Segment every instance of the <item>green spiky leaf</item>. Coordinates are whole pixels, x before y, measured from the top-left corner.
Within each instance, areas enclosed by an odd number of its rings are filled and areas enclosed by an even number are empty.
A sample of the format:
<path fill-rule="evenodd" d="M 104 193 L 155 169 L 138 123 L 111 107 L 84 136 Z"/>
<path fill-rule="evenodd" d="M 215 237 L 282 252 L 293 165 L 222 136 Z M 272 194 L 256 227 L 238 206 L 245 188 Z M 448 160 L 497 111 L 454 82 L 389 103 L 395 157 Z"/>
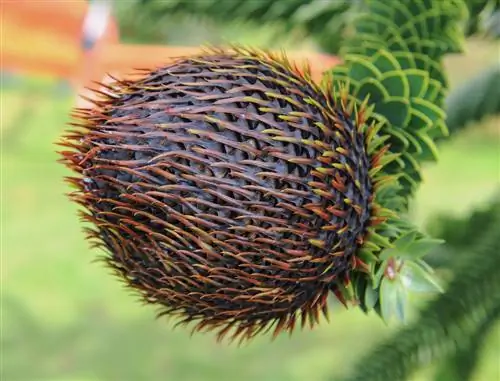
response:
<path fill-rule="evenodd" d="M 391 150 L 396 152 L 407 148 L 407 138 L 403 139 L 399 130 L 403 130 L 413 141 L 412 153 L 415 164 L 411 170 L 400 162 L 401 166 L 391 166 L 390 173 L 406 172 L 408 181 L 404 181 L 401 195 L 406 199 L 405 204 L 414 193 L 421 179 L 419 162 L 436 161 L 437 153 L 433 140 L 440 136 L 446 136 L 443 90 L 448 85 L 441 60 L 445 53 L 461 51 L 462 38 L 459 21 L 467 14 L 467 9 L 461 0 L 456 0 L 444 2 L 404 1 L 392 4 L 379 0 L 367 0 L 358 9 L 359 15 L 354 20 L 353 27 L 355 31 L 352 37 L 348 39 L 342 50 L 345 58 L 346 71 L 343 66 L 336 67 L 332 70 L 333 76 L 348 83 L 352 94 L 357 94 L 359 102 L 368 95 L 374 107 L 374 116 L 384 123 L 381 132 L 390 136 Z"/>
<path fill-rule="evenodd" d="M 336 83 L 336 89 L 347 89 L 350 96 L 358 105 L 367 99 L 373 110 L 368 123 L 377 123 L 379 129 L 375 135 L 384 136 L 384 145 L 388 144 L 389 150 L 371 172 L 379 178 L 375 196 L 381 207 L 391 209 L 401 216 L 422 180 L 421 167 L 427 161 L 436 161 L 438 155 L 435 139 L 447 135 L 444 99 L 448 85 L 442 59 L 445 54 L 460 51 L 463 37 L 459 24 L 468 12 L 462 0 L 435 2 L 420 0 L 404 0 L 394 4 L 381 0 L 367 0 L 354 9 L 357 13 L 353 19 L 353 31 L 341 50 L 345 64 L 334 67 L 330 73 Z M 407 294 L 416 291 L 440 292 L 440 288 L 431 269 L 421 263 L 421 258 L 441 242 L 421 234 L 402 219 L 391 219 L 376 228 L 369 241 L 364 246 L 366 251 L 380 260 L 374 262 L 372 281 L 359 284 L 363 310 L 369 310 L 372 305 L 387 320 L 393 317 L 405 318 Z M 371 287 L 371 291 L 365 291 L 362 287 Z"/>
<path fill-rule="evenodd" d="M 402 285 L 403 284 L 404 288 L 412 292 L 423 292 L 430 293 L 443 292 L 443 288 L 435 279 L 431 274 L 418 264 L 411 261 L 407 261 L 403 266 L 400 275 Z"/>

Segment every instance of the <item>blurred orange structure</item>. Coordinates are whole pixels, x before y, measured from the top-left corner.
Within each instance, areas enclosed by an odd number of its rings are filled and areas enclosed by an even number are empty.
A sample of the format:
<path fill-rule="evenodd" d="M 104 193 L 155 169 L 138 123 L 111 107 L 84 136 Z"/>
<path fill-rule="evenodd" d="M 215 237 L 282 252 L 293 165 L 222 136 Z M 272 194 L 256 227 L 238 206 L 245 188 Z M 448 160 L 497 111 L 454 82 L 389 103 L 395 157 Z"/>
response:
<path fill-rule="evenodd" d="M 89 7 L 87 0 L 78 0 L 64 1 L 2 0 L 2 20 L 3 34 L 1 50 L 2 57 L 0 70 L 23 74 L 39 75 L 68 80 L 76 87 L 90 86 L 92 81 L 99 81 L 108 73 L 121 76 L 131 72 L 133 68 L 151 68 L 166 63 L 172 57 L 195 53 L 200 49 L 195 47 L 185 47 L 138 45 L 120 44 L 117 22 L 111 17 L 101 38 L 91 51 L 85 52 L 82 46 L 82 26 Z M 339 62 L 336 57 L 321 54 L 301 52 L 292 52 L 288 55 L 294 60 L 308 59 L 314 77 L 319 78 L 322 72 Z"/>
<path fill-rule="evenodd" d="M 76 0 L 56 2 L 52 1 L 12 0 L 2 0 L 2 25 L 3 31 L 1 51 L 2 58 L 0 70 L 17 73 L 66 79 L 72 82 L 87 82 L 91 79 L 97 79 L 102 78 L 102 70 L 97 59 L 92 66 L 92 72 L 85 73 L 88 78 L 81 78 L 84 64 L 87 58 L 82 47 L 82 26 L 89 7 L 87 0 Z M 115 21 L 111 19 L 102 37 L 91 52 L 93 58 L 99 58 L 102 54 L 106 45 L 118 43 L 118 29 Z"/>

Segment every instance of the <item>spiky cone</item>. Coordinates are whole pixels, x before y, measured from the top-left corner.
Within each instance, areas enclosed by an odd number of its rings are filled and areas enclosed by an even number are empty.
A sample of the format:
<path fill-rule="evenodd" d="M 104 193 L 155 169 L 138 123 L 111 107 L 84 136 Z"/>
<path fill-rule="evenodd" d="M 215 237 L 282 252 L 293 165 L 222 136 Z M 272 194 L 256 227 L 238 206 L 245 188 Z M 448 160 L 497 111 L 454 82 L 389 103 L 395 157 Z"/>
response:
<path fill-rule="evenodd" d="M 89 110 L 75 110 L 73 127 L 59 144 L 66 147 L 60 160 L 77 174 L 66 179 L 77 189 L 69 197 L 83 206 L 82 217 L 89 224 L 88 238 L 107 252 L 104 259 L 146 302 L 162 306 L 161 315 L 175 315 L 179 324 L 195 322 L 194 330 L 216 330 L 220 339 L 231 332 L 231 338 L 248 339 L 263 331 L 293 331 L 297 319 L 314 327 L 321 312 L 327 314 L 327 296 L 333 291 L 343 302 L 356 301 L 350 282 L 353 275 L 371 277 L 374 255 L 363 256 L 374 232 L 372 225 L 385 221 L 374 201 L 379 179 L 376 174 L 384 158 L 384 149 L 376 138 L 375 127 L 365 125 L 367 108 L 357 109 L 349 104 L 347 94 L 333 96 L 330 85 L 320 86 L 312 81 L 307 68 L 299 70 L 283 56 L 234 47 L 230 49 L 210 49 L 197 56 L 180 58 L 135 80 L 116 80 L 93 100 L 95 107 Z"/>

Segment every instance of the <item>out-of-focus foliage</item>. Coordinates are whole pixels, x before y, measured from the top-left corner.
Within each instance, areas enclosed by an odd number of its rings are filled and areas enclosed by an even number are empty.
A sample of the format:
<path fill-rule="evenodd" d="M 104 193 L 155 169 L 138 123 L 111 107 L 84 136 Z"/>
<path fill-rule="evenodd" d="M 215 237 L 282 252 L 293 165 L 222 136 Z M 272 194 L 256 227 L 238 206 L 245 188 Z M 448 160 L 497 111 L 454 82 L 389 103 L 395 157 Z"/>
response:
<path fill-rule="evenodd" d="M 499 191 L 489 203 L 472 211 L 469 215 L 461 218 L 445 215 L 432 219 L 429 228 L 433 234 L 446 240 L 446 247 L 433 254 L 445 268 L 452 268 L 454 262 L 463 261 L 465 257 L 473 259 L 478 247 L 489 240 L 493 230 L 500 236 L 500 229 L 498 225 L 500 213 L 500 188 Z M 481 356 L 484 343 L 494 325 L 500 320 L 500 303 L 498 303 L 485 318 L 476 331 L 464 345 L 458 348 L 456 352 L 451 354 L 440 366 L 435 376 L 435 381 L 453 381 L 457 380 L 468 381 L 473 375 Z M 497 252 L 490 252 L 494 256 L 498 256 L 500 246 L 496 246 Z M 480 261 L 482 257 L 477 257 L 476 260 Z"/>
<path fill-rule="evenodd" d="M 147 31 L 155 27 L 157 31 L 163 29 L 169 20 L 178 19 L 191 20 L 195 17 L 205 21 L 214 21 L 218 23 L 247 23 L 253 28 L 257 29 L 265 25 L 273 25 L 276 29 L 276 35 L 287 34 L 298 30 L 313 38 L 322 50 L 328 53 L 337 53 L 342 41 L 343 32 L 347 25 L 349 19 L 347 13 L 353 3 L 359 2 L 359 0 L 336 0 L 332 1 L 318 0 L 288 0 L 284 1 L 268 0 L 178 0 L 138 0 L 133 3 L 128 2 L 120 6 L 119 13 L 123 25 L 137 26 L 143 23 Z"/>
<path fill-rule="evenodd" d="M 496 38 L 500 37 L 500 0 L 466 0 L 466 4 L 468 8 L 470 16 L 467 21 L 465 28 L 465 34 L 468 36 L 477 34 L 487 36 L 492 38 Z"/>
<path fill-rule="evenodd" d="M 488 117 L 495 115 L 500 114 L 500 65 L 496 64 L 491 67 L 479 73 L 475 76 L 452 91 L 448 96 L 446 100 L 447 119 L 446 122 L 450 135 L 458 133 L 462 129 L 475 122 L 479 122 Z"/>
<path fill-rule="evenodd" d="M 494 226 L 497 216 L 500 216 L 500 188 L 498 194 L 487 204 L 477 208 L 464 217 L 459 217 L 448 215 L 439 215 L 433 217 L 428 225 L 427 230 L 434 236 L 442 238 L 446 241 L 446 245 L 451 250 L 458 252 L 462 252 L 464 255 L 476 245 L 485 239 L 488 229 Z"/>
<path fill-rule="evenodd" d="M 264 25 L 273 25 L 276 36 L 299 30 L 314 40 L 323 52 L 337 54 L 350 24 L 352 7 L 364 5 L 364 0 L 290 0 L 284 1 L 262 0 L 132 0 L 124 2 L 117 2 L 118 14 L 125 38 L 147 42 L 160 42 L 165 40 L 167 32 L 175 34 L 175 28 L 170 29 L 169 24 L 180 19 L 188 25 L 188 29 L 197 29 L 200 21 L 222 23 L 247 23 L 254 28 L 260 28 Z M 464 26 L 466 36 L 479 35 L 495 38 L 500 37 L 500 0 L 465 0 L 470 16 Z"/>
<path fill-rule="evenodd" d="M 216 34 L 216 27 L 210 22 L 211 20 L 202 19 L 189 15 L 184 15 L 184 17 L 175 16 L 168 14 L 160 14 L 150 10 L 148 6 L 143 6 L 136 0 L 117 2 L 114 10 L 120 29 L 120 40 L 126 43 L 155 44 L 170 44 L 180 37 L 183 45 L 199 44 L 203 41 L 212 39 Z"/>
<path fill-rule="evenodd" d="M 426 306 L 417 320 L 410 325 L 401 329 L 367 355 L 359 360 L 354 372 L 342 381 L 386 380 L 397 381 L 405 380 L 416 370 L 440 359 L 446 359 L 450 356 L 455 356 L 453 363 L 455 367 L 448 366 L 447 372 L 457 371 L 461 367 L 471 375 L 475 362 L 470 358 L 470 364 L 456 364 L 462 355 L 480 346 L 481 340 L 497 317 L 500 304 L 500 278 L 497 273 L 500 266 L 500 214 L 495 213 L 492 221 L 488 226 L 481 240 L 468 250 L 468 254 L 455 262 L 451 268 L 453 276 L 445 292 Z"/>
<path fill-rule="evenodd" d="M 479 326 L 476 332 L 465 345 L 460 348 L 451 356 L 443 362 L 436 372 L 434 381 L 468 381 L 473 379 L 482 355 L 484 355 L 484 344 L 494 327 L 500 320 L 500 306 L 497 306 L 484 320 Z"/>

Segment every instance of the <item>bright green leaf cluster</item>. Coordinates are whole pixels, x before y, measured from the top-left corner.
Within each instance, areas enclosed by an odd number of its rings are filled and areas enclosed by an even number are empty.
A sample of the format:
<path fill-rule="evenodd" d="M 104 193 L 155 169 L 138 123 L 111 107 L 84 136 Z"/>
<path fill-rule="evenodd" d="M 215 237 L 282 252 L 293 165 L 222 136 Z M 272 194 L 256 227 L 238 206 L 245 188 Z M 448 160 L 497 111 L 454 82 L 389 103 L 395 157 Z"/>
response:
<path fill-rule="evenodd" d="M 369 287 L 365 290 L 364 299 L 364 308 L 368 310 L 376 307 L 385 320 L 390 320 L 394 315 L 398 320 L 405 321 L 407 312 L 407 296 L 412 293 L 429 293 L 442 292 L 442 288 L 434 278 L 431 270 L 420 258 L 444 241 L 426 237 L 414 230 L 409 230 L 391 243 L 390 247 L 385 249 L 379 257 L 380 262 Z"/>
<path fill-rule="evenodd" d="M 425 237 L 403 218 L 409 202 L 422 180 L 421 169 L 424 162 L 437 160 L 436 138 L 447 134 L 444 106 L 447 84 L 442 58 L 446 53 L 460 52 L 463 35 L 460 23 L 468 11 L 462 0 L 433 1 L 429 0 L 402 0 L 398 2 L 389 2 L 382 0 L 365 0 L 356 8 L 358 13 L 353 20 L 353 32 L 341 50 L 344 61 L 343 65 L 334 67 L 326 79 L 334 83 L 334 91 L 359 106 L 369 104 L 371 112 L 367 123 L 377 125 L 375 141 L 390 146 L 383 167 L 377 169 L 379 178 L 384 176 L 388 179 L 383 186 L 376 189 L 375 200 L 382 208 L 393 212 L 385 223 L 378 226 L 370 233 L 370 242 L 364 246 L 360 257 L 378 258 L 371 270 L 371 278 L 355 278 L 355 289 L 362 309 L 367 311 L 373 308 L 386 320 L 395 317 L 405 320 L 407 295 L 412 292 L 438 292 L 442 289 L 435 280 L 431 269 L 422 261 L 422 257 L 442 242 Z"/>
<path fill-rule="evenodd" d="M 422 162 L 433 161 L 437 158 L 437 150 L 434 141 L 436 137 L 447 135 L 443 106 L 446 93 L 447 81 L 441 60 L 445 53 L 460 52 L 463 34 L 457 21 L 462 19 L 468 13 L 462 0 L 450 0 L 437 2 L 428 0 L 407 0 L 396 2 L 390 2 L 379 0 L 366 0 L 359 10 L 360 14 L 354 21 L 354 33 L 342 49 L 344 65 L 336 66 L 331 73 L 336 81 L 349 86 L 350 94 L 361 102 L 369 96 L 369 103 L 374 106 L 374 119 L 383 123 L 381 130 L 382 135 L 387 135 L 387 141 L 391 146 L 391 152 L 400 153 L 400 157 L 384 170 L 391 174 L 401 174 L 400 183 L 402 188 L 398 193 L 404 197 L 404 203 L 413 195 L 422 179 L 420 174 Z"/>

